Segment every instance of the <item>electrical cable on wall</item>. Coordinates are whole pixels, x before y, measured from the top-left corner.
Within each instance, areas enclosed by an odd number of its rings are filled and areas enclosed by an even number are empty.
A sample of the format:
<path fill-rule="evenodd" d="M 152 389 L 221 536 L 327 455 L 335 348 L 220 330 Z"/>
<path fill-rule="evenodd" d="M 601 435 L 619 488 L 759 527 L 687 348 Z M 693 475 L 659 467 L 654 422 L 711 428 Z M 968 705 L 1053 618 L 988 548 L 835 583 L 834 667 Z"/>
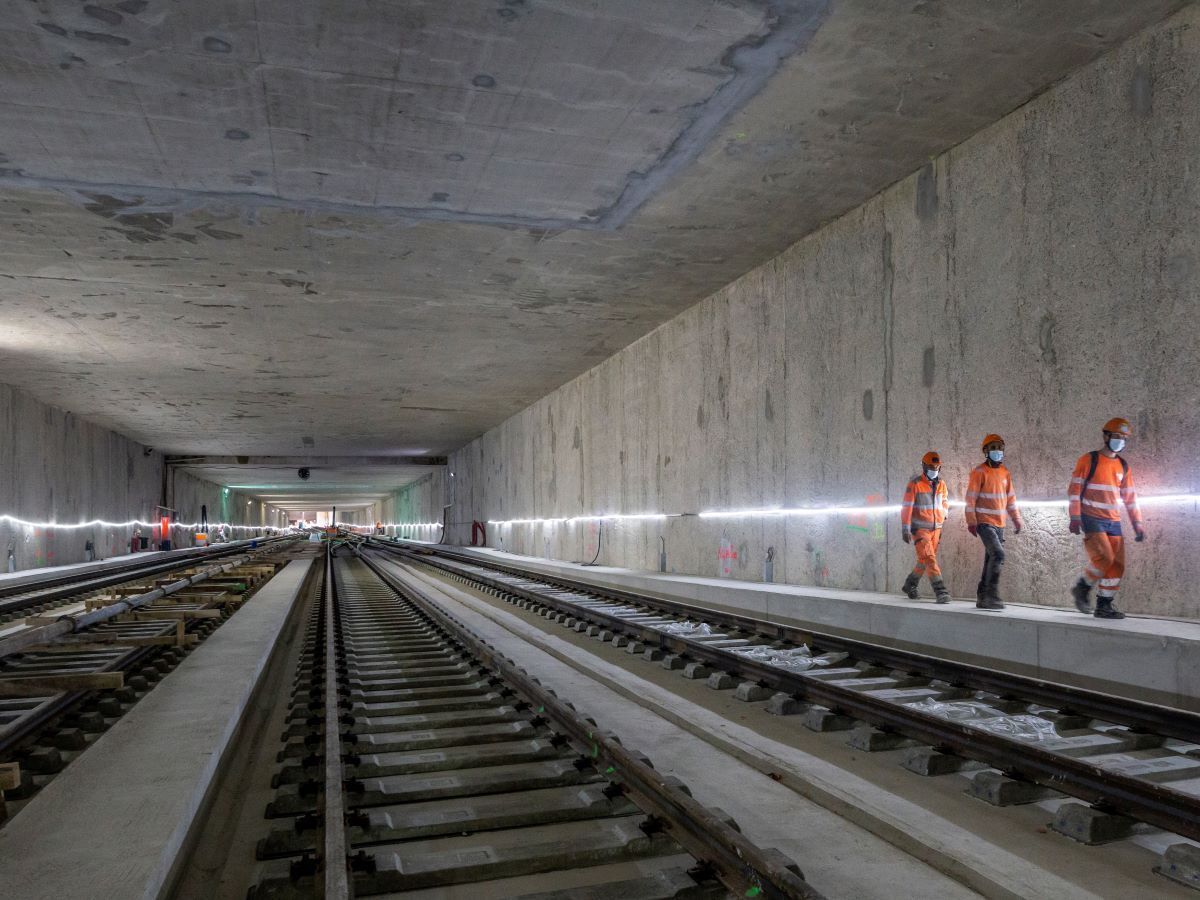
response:
<path fill-rule="evenodd" d="M 597 561 L 601 551 L 604 523 L 602 520 L 599 525 L 596 554 L 590 562 L 583 564 L 589 566 L 593 566 L 597 564 Z"/>

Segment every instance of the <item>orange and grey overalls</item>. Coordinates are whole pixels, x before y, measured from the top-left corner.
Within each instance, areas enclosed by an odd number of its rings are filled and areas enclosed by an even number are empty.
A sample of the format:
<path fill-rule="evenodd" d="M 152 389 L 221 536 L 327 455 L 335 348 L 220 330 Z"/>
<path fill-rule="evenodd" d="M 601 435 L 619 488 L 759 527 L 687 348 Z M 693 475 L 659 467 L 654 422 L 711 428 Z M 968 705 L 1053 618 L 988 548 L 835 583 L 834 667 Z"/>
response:
<path fill-rule="evenodd" d="M 931 582 L 942 578 L 936 555 L 949 506 L 948 491 L 942 478 L 933 483 L 923 473 L 910 479 L 906 487 L 901 510 L 901 520 L 904 531 L 912 533 L 917 560 L 912 573 L 918 578 L 926 574 Z"/>
<path fill-rule="evenodd" d="M 1101 601 L 1112 599 L 1120 585 L 1125 566 L 1125 556 L 1121 522 L 1121 507 L 1125 508 L 1136 531 L 1142 529 L 1142 518 L 1131 473 L 1127 462 L 1120 457 L 1109 458 L 1097 450 L 1081 455 L 1077 462 L 1068 488 L 1070 517 L 1081 521 L 1084 534 L 1084 544 L 1089 560 L 1083 571 L 1083 580 L 1089 585 L 1098 585 L 1097 597 Z"/>
<path fill-rule="evenodd" d="M 1022 524 L 1011 476 L 1005 465 L 984 462 L 971 471 L 965 502 L 965 519 L 968 526 L 975 525 L 985 548 L 985 560 L 977 592 L 981 597 L 985 591 L 995 592 L 1005 559 L 1003 530 L 1008 516 L 1012 517 L 1014 524 L 1019 528 Z"/>

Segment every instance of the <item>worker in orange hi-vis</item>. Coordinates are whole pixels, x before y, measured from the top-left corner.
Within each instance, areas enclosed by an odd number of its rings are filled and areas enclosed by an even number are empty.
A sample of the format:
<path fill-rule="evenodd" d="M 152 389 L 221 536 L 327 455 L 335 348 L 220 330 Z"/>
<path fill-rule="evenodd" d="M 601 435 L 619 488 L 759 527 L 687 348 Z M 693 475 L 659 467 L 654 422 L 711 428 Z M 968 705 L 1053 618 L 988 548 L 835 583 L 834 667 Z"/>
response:
<path fill-rule="evenodd" d="M 917 560 L 916 565 L 903 584 L 902 591 L 911 599 L 917 599 L 919 581 L 923 575 L 928 576 L 938 604 L 950 603 L 950 595 L 942 578 L 936 555 L 944 522 L 949 508 L 948 491 L 940 476 L 941 462 L 939 454 L 930 450 L 922 458 L 922 472 L 908 481 L 901 510 L 902 536 L 905 543 L 914 543 Z"/>
<path fill-rule="evenodd" d="M 1099 618 L 1120 619 L 1125 615 L 1113 607 L 1113 600 L 1119 587 L 1125 566 L 1125 554 L 1120 510 L 1123 504 L 1128 513 L 1138 542 L 1145 540 L 1145 532 L 1129 465 L 1119 454 L 1126 446 L 1132 434 L 1131 423 L 1120 417 L 1109 420 L 1103 427 L 1104 446 L 1081 456 L 1075 465 L 1068 491 L 1071 534 L 1084 534 L 1084 544 L 1089 560 L 1081 577 L 1071 591 L 1076 606 L 1083 613 L 1091 613 L 1090 589 L 1098 584 L 1097 601 L 1094 615 Z"/>
<path fill-rule="evenodd" d="M 1010 473 L 1004 465 L 1005 443 L 999 434 L 989 434 L 983 440 L 981 448 L 987 458 L 971 472 L 965 500 L 965 515 L 968 531 L 982 540 L 985 550 L 983 569 L 977 591 L 977 607 L 986 610 L 1000 610 L 1005 607 L 998 594 L 998 582 L 1005 559 L 1004 534 L 1006 514 L 1012 518 L 1014 534 L 1019 534 L 1023 526 Z"/>

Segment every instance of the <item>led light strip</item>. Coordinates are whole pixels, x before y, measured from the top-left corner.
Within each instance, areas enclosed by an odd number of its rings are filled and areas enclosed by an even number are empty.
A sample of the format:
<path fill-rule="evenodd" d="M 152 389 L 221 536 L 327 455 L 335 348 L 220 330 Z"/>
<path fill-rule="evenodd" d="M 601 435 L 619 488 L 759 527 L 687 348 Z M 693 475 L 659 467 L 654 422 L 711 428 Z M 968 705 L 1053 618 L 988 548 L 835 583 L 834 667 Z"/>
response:
<path fill-rule="evenodd" d="M 572 524 L 586 522 L 679 518 L 691 515 L 704 519 L 820 517 L 827 516 L 860 516 L 873 517 L 898 514 L 902 508 L 898 503 L 889 505 L 803 507 L 791 508 L 759 508 L 703 511 L 695 514 L 674 513 L 620 514 L 551 518 L 532 518 L 505 520 L 488 520 L 487 524 L 496 526 Z M 1180 503 L 1200 503 L 1200 493 L 1173 493 L 1138 497 L 1140 506 L 1159 506 Z M 1068 500 L 1026 500 L 1018 503 L 1019 509 L 1068 509 Z M 953 508 L 965 508 L 965 501 L 953 500 L 948 503 Z"/>
<path fill-rule="evenodd" d="M 74 524 L 51 522 L 37 522 L 25 520 L 9 515 L 0 515 L 0 524 L 7 523 L 21 527 L 63 530 L 69 530 L 100 527 L 113 528 L 128 528 L 139 526 L 156 528 L 161 524 L 157 521 L 131 520 L 123 522 L 112 522 L 98 519 Z M 224 528 L 252 530 L 256 529 L 283 530 L 274 526 L 262 525 L 234 525 L 230 523 L 213 522 L 207 523 L 186 523 L 170 522 L 171 527 L 194 530 Z"/>

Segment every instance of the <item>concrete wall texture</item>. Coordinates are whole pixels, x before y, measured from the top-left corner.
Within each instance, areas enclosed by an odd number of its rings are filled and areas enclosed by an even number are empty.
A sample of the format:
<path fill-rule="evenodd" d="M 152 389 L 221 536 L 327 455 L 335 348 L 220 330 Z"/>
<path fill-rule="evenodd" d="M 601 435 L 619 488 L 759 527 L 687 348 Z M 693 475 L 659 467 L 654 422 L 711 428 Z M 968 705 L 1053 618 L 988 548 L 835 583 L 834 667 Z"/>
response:
<path fill-rule="evenodd" d="M 1115 414 L 1131 418 L 1137 433 L 1127 453 L 1143 495 L 1199 489 L 1195 445 L 1200 436 L 1200 290 L 1200 192 L 1195 149 L 1200 142 L 1200 11 L 1193 7 L 1125 44 L 845 216 L 831 223 L 455 453 L 449 462 L 458 484 L 450 539 L 467 543 L 471 520 L 864 503 L 871 497 L 897 503 L 924 450 L 940 450 L 953 497 L 961 499 L 985 432 L 1004 434 L 1018 491 L 1027 499 L 1061 499 L 1076 457 L 1100 443 L 1099 425 Z M 713 576 L 724 562 L 735 578 L 760 579 L 768 548 L 773 548 L 775 581 L 894 592 L 913 562 L 894 515 L 880 529 L 873 521 L 839 517 L 708 519 L 687 517 L 606 525 L 600 563 L 656 569 L 663 539 L 670 570 Z M 1150 540 L 1130 547 L 1130 566 L 1118 605 L 1142 613 L 1195 617 L 1200 512 L 1194 503 L 1145 508 Z M 1083 559 L 1079 541 L 1066 533 L 1065 511 L 1035 508 L 1027 513 L 1028 532 L 1010 539 L 1002 594 L 1011 600 L 1063 605 Z M 518 552 L 590 560 L 598 545 L 596 523 L 490 526 L 489 544 Z M 955 596 L 973 596 L 983 552 L 954 509 L 943 543 L 942 563 Z"/>
<path fill-rule="evenodd" d="M 415 523 L 404 527 L 387 527 L 387 533 L 418 540 L 437 540 L 441 535 L 441 527 L 428 527 L 443 521 L 443 506 L 449 502 L 447 481 L 448 475 L 445 467 L 437 467 L 427 475 L 393 492 L 373 508 L 371 521 L 380 521 L 386 523 Z"/>
<path fill-rule="evenodd" d="M 162 492 L 163 456 L 157 452 L 147 453 L 141 444 L 63 410 L 43 404 L 23 392 L 0 383 L 0 514 L 31 522 L 74 523 L 96 519 L 112 522 L 154 521 Z M 128 553 L 132 528 L 99 526 L 83 529 L 31 527 L 0 520 L 0 571 L 6 571 L 10 552 L 18 570 L 84 561 L 86 541 L 93 541 L 97 559 Z M 208 503 L 210 519 L 218 521 L 222 488 L 179 472 L 176 477 L 177 519 L 187 522 L 198 521 L 200 503 Z M 231 523 L 258 524 L 264 521 L 261 504 L 246 506 L 248 498 L 232 492 L 227 497 Z M 174 540 L 192 543 L 182 530 L 175 528 Z"/>

